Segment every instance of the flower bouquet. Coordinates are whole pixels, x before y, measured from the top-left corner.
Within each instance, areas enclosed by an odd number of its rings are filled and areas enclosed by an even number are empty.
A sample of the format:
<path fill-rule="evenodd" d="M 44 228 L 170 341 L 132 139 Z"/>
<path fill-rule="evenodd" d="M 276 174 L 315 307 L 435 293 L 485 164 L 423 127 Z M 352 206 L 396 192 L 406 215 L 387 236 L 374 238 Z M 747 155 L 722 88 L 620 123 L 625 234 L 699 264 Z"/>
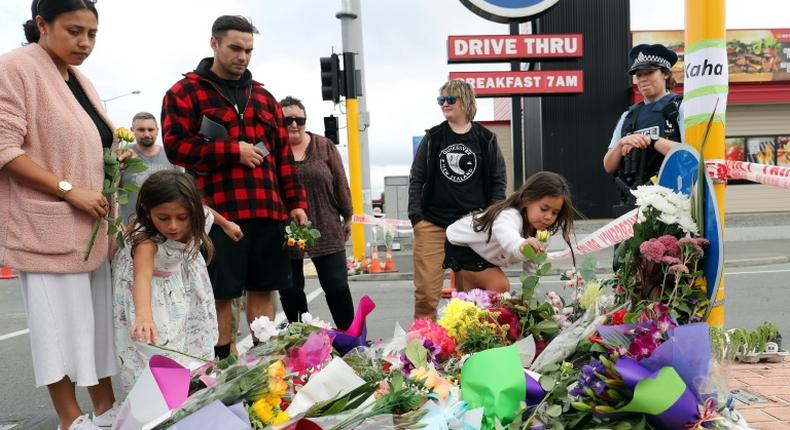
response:
<path fill-rule="evenodd" d="M 126 128 L 118 128 L 115 133 L 120 142 L 118 150 L 104 149 L 104 177 L 102 193 L 108 201 L 113 202 L 117 196 L 117 203 L 123 205 L 128 204 L 129 193 L 137 192 L 139 188 L 138 184 L 130 183 L 119 186 L 123 172 L 136 173 L 144 172 L 147 168 L 141 159 L 134 157 L 129 157 L 119 162 L 118 157 L 127 147 L 129 143 L 134 142 L 135 138 L 134 134 Z M 108 235 L 115 237 L 118 248 L 124 248 L 123 233 L 123 218 L 119 216 L 113 219 L 108 215 L 97 220 L 94 225 L 89 239 L 88 246 L 84 254 L 84 260 L 87 261 L 93 248 L 102 221 L 108 222 Z"/>
<path fill-rule="evenodd" d="M 293 221 L 291 221 L 289 225 L 285 229 L 285 240 L 284 247 L 292 248 L 295 247 L 301 250 L 315 245 L 317 239 L 321 237 L 321 234 L 319 230 L 312 227 L 312 221 L 307 221 L 302 226 Z"/>

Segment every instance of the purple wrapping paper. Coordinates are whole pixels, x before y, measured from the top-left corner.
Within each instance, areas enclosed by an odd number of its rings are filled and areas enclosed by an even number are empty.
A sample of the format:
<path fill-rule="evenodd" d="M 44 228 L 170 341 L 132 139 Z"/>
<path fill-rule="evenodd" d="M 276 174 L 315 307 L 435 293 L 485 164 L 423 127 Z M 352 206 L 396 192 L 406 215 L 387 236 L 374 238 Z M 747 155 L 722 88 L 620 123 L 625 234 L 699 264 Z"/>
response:
<path fill-rule="evenodd" d="M 526 401 L 528 406 L 534 406 L 539 404 L 543 399 L 546 394 L 539 382 L 527 373 L 525 371 L 526 395 Z"/>
<path fill-rule="evenodd" d="M 686 385 L 680 396 L 673 402 L 669 408 L 661 412 L 657 415 L 646 414 L 647 419 L 650 424 L 659 429 L 666 430 L 675 430 L 684 429 L 687 424 L 695 423 L 699 416 L 699 412 L 698 403 L 696 398 Z M 648 378 L 655 379 L 658 375 L 660 370 L 652 371 L 641 365 L 641 363 L 629 358 L 622 358 L 615 363 L 615 368 L 622 377 L 626 385 L 633 391 L 634 391 L 638 383 Z M 642 395 L 651 395 L 649 393 Z"/>
<path fill-rule="evenodd" d="M 710 372 L 711 353 L 710 346 L 709 327 L 707 323 L 695 323 L 676 327 L 670 331 L 670 338 L 665 342 L 657 347 L 651 356 L 642 360 L 639 364 L 654 372 L 665 366 L 673 367 L 681 377 L 700 403 L 703 403 L 706 394 L 699 391 L 701 385 L 708 379 Z"/>
<path fill-rule="evenodd" d="M 367 326 L 364 324 L 360 336 L 353 336 L 341 331 L 332 329 L 333 330 L 328 330 L 329 335 L 333 337 L 332 344 L 342 357 L 356 347 L 361 346 L 367 346 Z"/>

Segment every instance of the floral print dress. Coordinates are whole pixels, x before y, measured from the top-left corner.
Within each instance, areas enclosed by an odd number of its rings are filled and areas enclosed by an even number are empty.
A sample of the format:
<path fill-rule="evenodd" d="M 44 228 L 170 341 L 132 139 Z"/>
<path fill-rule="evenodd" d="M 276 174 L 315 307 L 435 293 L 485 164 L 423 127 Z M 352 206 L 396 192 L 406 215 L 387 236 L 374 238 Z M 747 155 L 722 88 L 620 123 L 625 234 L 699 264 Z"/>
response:
<path fill-rule="evenodd" d="M 156 344 L 207 359 L 214 358 L 214 346 L 219 338 L 214 297 L 203 255 L 190 255 L 190 245 L 176 241 L 168 240 L 158 245 L 151 284 L 151 303 L 153 316 L 157 331 Z M 195 360 L 180 354 L 169 353 L 140 342 L 131 341 L 130 330 L 135 320 L 135 310 L 132 292 L 133 284 L 133 259 L 128 245 L 113 258 L 112 273 L 114 292 L 114 322 L 116 343 L 121 369 L 122 389 L 127 392 L 131 389 L 140 373 L 145 369 L 149 358 L 154 354 L 165 355 L 185 365 Z"/>

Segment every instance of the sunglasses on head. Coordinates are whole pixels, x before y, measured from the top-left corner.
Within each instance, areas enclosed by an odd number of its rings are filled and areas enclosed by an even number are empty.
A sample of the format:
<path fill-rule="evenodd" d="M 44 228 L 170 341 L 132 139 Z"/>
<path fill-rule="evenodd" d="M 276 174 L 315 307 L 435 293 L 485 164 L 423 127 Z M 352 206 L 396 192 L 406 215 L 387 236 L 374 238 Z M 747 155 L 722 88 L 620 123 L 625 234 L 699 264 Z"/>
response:
<path fill-rule="evenodd" d="M 285 117 L 284 119 L 285 125 L 290 125 L 294 123 L 295 121 L 298 126 L 302 126 L 306 124 L 306 119 L 307 118 L 303 117 L 289 116 L 291 117 Z"/>
<path fill-rule="evenodd" d="M 458 99 L 454 96 L 437 96 L 437 101 L 440 106 L 444 104 L 445 102 L 449 105 L 451 105 L 455 104 Z"/>

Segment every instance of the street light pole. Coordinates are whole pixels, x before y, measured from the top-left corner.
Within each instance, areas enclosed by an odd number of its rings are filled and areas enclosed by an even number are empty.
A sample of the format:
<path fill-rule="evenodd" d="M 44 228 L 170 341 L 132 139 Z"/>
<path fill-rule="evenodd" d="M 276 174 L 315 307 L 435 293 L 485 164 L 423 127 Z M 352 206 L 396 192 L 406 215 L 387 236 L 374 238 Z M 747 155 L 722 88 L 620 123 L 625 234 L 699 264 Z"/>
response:
<path fill-rule="evenodd" d="M 134 91 L 105 99 L 102 100 L 105 112 L 107 112 L 107 102 L 131 95 L 138 95 L 142 92 L 139 90 L 134 90 Z"/>

